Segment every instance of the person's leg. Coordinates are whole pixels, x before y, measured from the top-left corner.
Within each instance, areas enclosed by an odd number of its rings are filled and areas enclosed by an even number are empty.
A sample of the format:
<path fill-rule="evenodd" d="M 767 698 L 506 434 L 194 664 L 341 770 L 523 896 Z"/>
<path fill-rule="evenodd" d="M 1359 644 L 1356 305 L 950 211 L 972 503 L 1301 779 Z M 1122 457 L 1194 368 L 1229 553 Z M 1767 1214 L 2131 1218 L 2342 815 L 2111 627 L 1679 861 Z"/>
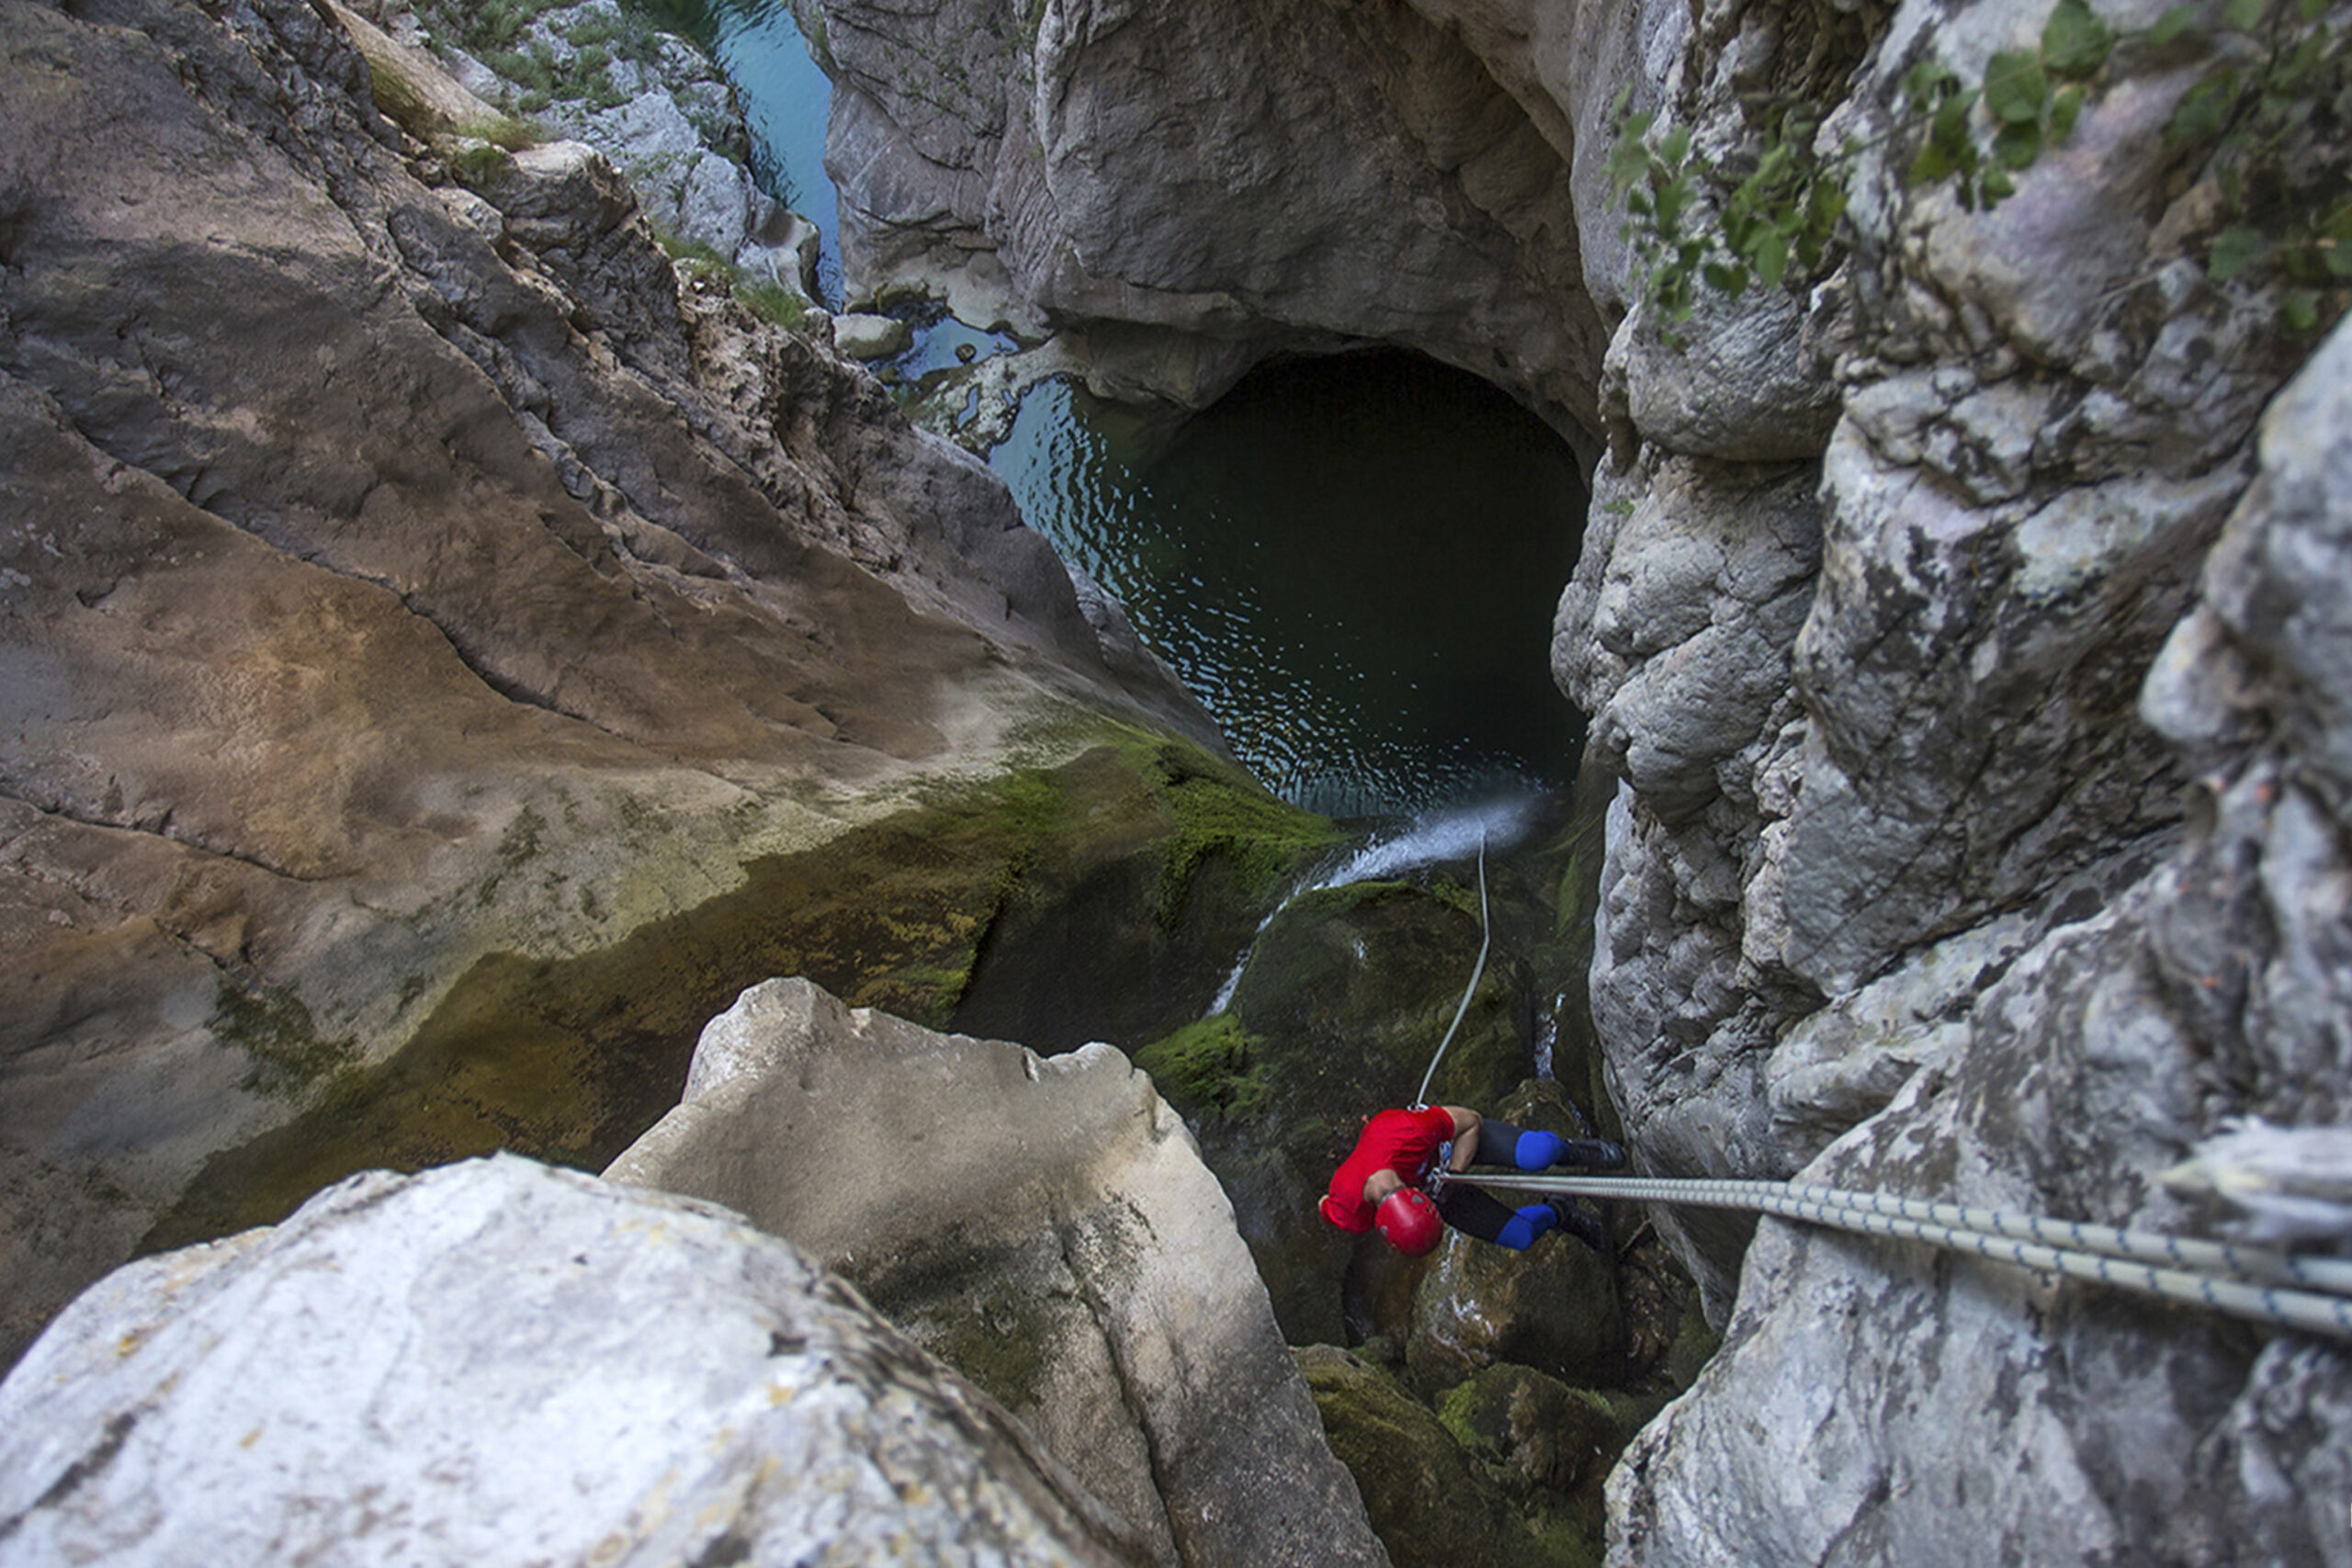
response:
<path fill-rule="evenodd" d="M 1560 1214 L 1551 1204 L 1539 1202 L 1522 1206 L 1515 1211 L 1480 1189 L 1456 1184 L 1449 1185 L 1439 1201 L 1440 1214 L 1452 1227 L 1477 1238 L 1515 1250 L 1523 1250 L 1560 1223 Z"/>
<path fill-rule="evenodd" d="M 1493 1118 L 1485 1118 L 1481 1124 L 1476 1163 L 1511 1167 L 1525 1172 L 1540 1171 L 1563 1163 L 1613 1169 L 1625 1165 L 1625 1151 L 1616 1143 L 1593 1139 L 1566 1139 L 1546 1131 L 1521 1129 Z"/>

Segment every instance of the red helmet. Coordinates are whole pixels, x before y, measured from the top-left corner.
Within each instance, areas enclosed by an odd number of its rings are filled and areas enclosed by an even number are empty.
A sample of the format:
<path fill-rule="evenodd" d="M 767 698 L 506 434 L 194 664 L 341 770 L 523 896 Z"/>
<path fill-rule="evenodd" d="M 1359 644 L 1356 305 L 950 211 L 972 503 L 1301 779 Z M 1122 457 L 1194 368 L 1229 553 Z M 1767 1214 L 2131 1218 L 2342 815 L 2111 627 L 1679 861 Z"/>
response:
<path fill-rule="evenodd" d="M 1417 1257 L 1431 1251 L 1441 1240 L 1442 1224 L 1434 1203 L 1425 1192 L 1414 1188 L 1402 1188 L 1383 1201 L 1375 1212 L 1375 1227 L 1387 1243 L 1404 1255 Z"/>

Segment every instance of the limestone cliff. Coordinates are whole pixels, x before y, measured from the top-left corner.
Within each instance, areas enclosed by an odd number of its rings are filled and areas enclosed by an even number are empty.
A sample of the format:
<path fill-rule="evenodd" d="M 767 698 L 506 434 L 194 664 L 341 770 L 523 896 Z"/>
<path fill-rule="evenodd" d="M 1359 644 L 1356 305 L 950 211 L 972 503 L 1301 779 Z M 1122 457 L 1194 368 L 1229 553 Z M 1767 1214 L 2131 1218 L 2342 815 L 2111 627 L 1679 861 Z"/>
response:
<path fill-rule="evenodd" d="M 843 264 L 854 289 L 923 288 L 1068 333 L 1097 389 L 1202 407 L 1268 354 L 1382 343 L 1411 347 L 1493 380 L 1546 416 L 1589 455 L 1596 446 L 1594 380 L 1617 274 L 1613 228 L 1579 225 L 1575 208 L 1599 192 L 1609 91 L 1663 24 L 1615 5 L 1281 1 L 1250 6 L 1169 6 L 1122 0 L 1044 0 L 1035 5 L 795 0 L 795 9 L 835 85 L 826 164 L 842 188 Z"/>
<path fill-rule="evenodd" d="M 1180 692 L 1115 680 L 1068 576 L 983 468 L 903 423 L 873 381 L 668 261 L 611 165 L 586 148 L 478 122 L 457 85 L 374 74 L 331 8 L 286 0 L 213 5 L 133 0 L 70 7 L 6 0 L 0 19 L 0 1360 L 84 1283 L 128 1256 L 209 1156 L 355 1088 L 355 1073 L 471 1007 L 463 976 L 605 952 L 746 886 L 747 866 L 828 842 L 922 795 L 1069 758 L 1113 715 L 1204 732 Z M 465 1098 L 444 1060 L 424 1093 L 445 1119 Z M 526 1083 L 573 1070 L 542 1046 L 525 1051 Z M 594 1151 L 594 1095 L 560 1139 Z M 669 968 L 665 995 L 725 977 Z M 492 1111 L 475 1126 L 490 1146 L 514 1135 Z"/>
<path fill-rule="evenodd" d="M 1652 1171 L 1828 1177 L 2155 1228 L 2208 1226 L 2154 1178 L 2233 1115 L 2338 1122 L 2347 1069 L 2342 682 L 2344 340 L 2285 331 L 2257 279 L 2216 284 L 2200 261 L 2221 221 L 2210 143 L 2163 130 L 2207 56 L 2145 41 L 2162 6 L 2099 6 L 2127 40 L 2008 200 L 1988 209 L 1902 177 L 1921 134 L 1903 83 L 1924 62 L 1980 81 L 1996 51 L 2032 49 L 2052 10 L 2043 0 L 1598 6 L 1422 0 L 1408 5 L 895 6 L 802 0 L 839 82 L 833 159 L 871 275 L 982 272 L 1094 346 L 1106 382 L 1199 398 L 1265 351 L 1379 338 L 1474 367 L 1600 446 L 1581 563 L 1562 601 L 1554 664 L 1621 785 L 1611 815 L 1591 998 L 1621 1113 Z M 1767 1228 L 1739 1271 L 1747 1227 L 1665 1216 L 1731 1325 L 1725 1353 L 1617 1478 L 1614 1556 L 1631 1562 L 2026 1561 L 2352 1562 L 2340 1501 L 2348 1373 L 2341 1350 L 1993 1271 Z M 1817 145 L 1860 148 L 1839 243 L 1798 288 L 1702 298 L 1687 323 L 1632 305 L 1614 205 L 1595 172 L 1620 92 L 1734 167 L 1757 146 L 1749 107 L 1802 98 L 1827 115 Z"/>

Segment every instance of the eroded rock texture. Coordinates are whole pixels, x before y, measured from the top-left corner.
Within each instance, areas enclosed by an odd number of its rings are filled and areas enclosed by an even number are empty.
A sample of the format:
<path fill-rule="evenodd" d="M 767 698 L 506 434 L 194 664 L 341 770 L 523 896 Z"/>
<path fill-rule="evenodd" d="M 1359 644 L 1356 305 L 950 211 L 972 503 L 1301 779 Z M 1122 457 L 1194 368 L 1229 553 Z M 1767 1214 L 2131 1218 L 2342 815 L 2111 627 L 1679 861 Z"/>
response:
<path fill-rule="evenodd" d="M 1577 209 L 1600 197 L 1610 96 L 1645 50 L 1663 51 L 1681 27 L 1679 7 L 1460 0 L 1175 6 L 1124 0 L 1046 0 L 1036 6 L 942 0 L 884 6 L 861 0 L 801 0 L 795 7 L 835 85 L 827 164 L 842 188 L 844 262 L 854 289 L 910 285 L 969 297 L 972 312 L 1001 309 L 1072 333 L 1098 390 L 1204 405 L 1269 353 L 1382 342 L 1418 349 L 1510 389 L 1590 454 L 1598 430 L 1592 386 L 1621 271 L 1615 224 L 1580 225 Z"/>
<path fill-rule="evenodd" d="M 1555 642 L 1555 665 L 1624 781 L 1612 813 L 1592 996 L 1622 1112 L 1653 1170 L 1807 1178 L 2161 1229 L 2210 1230 L 2154 1179 L 2232 1115 L 2324 1123 L 2343 1116 L 2346 805 L 2336 707 L 2346 586 L 2340 478 L 2350 338 L 2294 339 L 2256 289 L 2214 287 L 2190 250 L 2211 219 L 2200 157 L 2161 134 L 2187 73 L 2126 45 L 2075 129 L 1993 211 L 1967 210 L 1936 184 L 1904 188 L 1898 78 L 1923 57 L 1979 79 L 1993 51 L 2032 45 L 2046 5 L 1864 9 L 1849 95 L 1823 134 L 1861 142 L 1849 254 L 1804 299 L 1711 303 L 1685 331 L 1758 354 L 1720 412 L 1657 323 L 1637 310 L 1611 344 L 1604 412 L 1616 439 Z M 1738 1274 L 1739 1226 L 1680 1224 L 1730 1331 L 1707 1377 L 1634 1448 L 1611 1485 L 1616 1562 L 2352 1562 L 2339 1495 L 2351 1374 L 2340 1348 L 1932 1255 L 1765 1225 Z M 1659 97 L 1706 142 L 1742 135 L 1731 91 L 1792 23 L 1711 8 Z"/>
<path fill-rule="evenodd" d="M 0 1387 L 0 1563 L 605 1562 L 1092 1565 L 1145 1563 L 1142 1546 L 987 1397 L 895 1331 L 836 1277 L 718 1206 L 623 1188 L 504 1156 L 404 1178 L 372 1172 L 325 1192 L 282 1225 L 125 1267 L 78 1299 Z"/>
<path fill-rule="evenodd" d="M 208 6 L 141 0 L 65 8 L 8 0 L 0 14 L 0 1360 L 78 1288 L 124 1258 L 209 1154 L 288 1118 L 336 1071 L 395 1050 L 485 953 L 576 956 L 739 886 L 746 860 L 814 845 L 901 802 L 922 778 L 1001 771 L 1017 749 L 1050 755 L 1075 704 L 1124 706 L 1069 579 L 990 475 L 945 444 L 910 433 L 873 382 L 709 290 L 684 289 L 611 166 L 575 142 L 459 153 L 413 141 L 375 109 L 363 57 L 326 9 L 288 0 Z"/>
<path fill-rule="evenodd" d="M 1101 1043 L 1046 1059 L 1013 1044 L 936 1033 L 870 1010 L 851 1010 L 802 979 L 756 987 L 705 1031 L 682 1103 L 608 1168 L 607 1177 L 723 1201 L 842 1272 L 913 1337 L 989 1389 L 1093 1492 L 1131 1522 L 1151 1562 L 1173 1565 L 1385 1563 L 1352 1482 L 1333 1458 L 1224 1194 L 1182 1122 L 1118 1051 Z"/>

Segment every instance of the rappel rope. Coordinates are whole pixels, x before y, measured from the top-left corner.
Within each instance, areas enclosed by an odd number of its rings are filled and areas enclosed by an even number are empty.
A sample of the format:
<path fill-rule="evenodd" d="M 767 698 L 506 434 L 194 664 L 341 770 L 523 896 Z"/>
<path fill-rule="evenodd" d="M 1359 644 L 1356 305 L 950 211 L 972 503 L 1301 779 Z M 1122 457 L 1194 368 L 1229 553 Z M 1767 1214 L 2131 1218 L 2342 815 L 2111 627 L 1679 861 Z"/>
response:
<path fill-rule="evenodd" d="M 1938 1202 L 1797 1183 L 1729 1179 L 1441 1172 L 1436 1180 L 1504 1190 L 1623 1199 L 1764 1213 L 1851 1233 L 1911 1240 L 2054 1274 L 2201 1305 L 2237 1317 L 2352 1337 L 2352 1258 L 2300 1256 L 2264 1248 L 2070 1221 L 2054 1221 L 2018 1212 Z M 1422 1080 L 1412 1109 L 1424 1109 L 1434 1075 L 1464 1017 L 1484 972 L 1491 943 L 1484 834 L 1478 858 L 1482 943 L 1468 986 Z"/>
<path fill-rule="evenodd" d="M 1504 1190 L 1581 1195 L 1761 1212 L 1852 1233 L 1915 1240 L 2020 1266 L 2206 1306 L 2235 1316 L 2347 1337 L 2352 1330 L 2352 1259 L 2299 1257 L 2271 1250 L 2081 1223 L 2049 1220 L 2021 1213 L 1932 1202 L 1786 1182 L 1592 1176 L 1562 1177 L 1471 1171 L 1445 1174 L 1442 1180 Z"/>
<path fill-rule="evenodd" d="M 1486 834 L 1481 829 L 1478 865 L 1482 942 L 1474 969 L 1453 1020 L 1433 1055 L 1410 1109 L 1417 1111 L 1427 1108 L 1429 1090 L 1439 1065 L 1462 1022 L 1483 975 L 1491 942 L 1491 925 L 1489 918 L 1486 866 Z"/>

